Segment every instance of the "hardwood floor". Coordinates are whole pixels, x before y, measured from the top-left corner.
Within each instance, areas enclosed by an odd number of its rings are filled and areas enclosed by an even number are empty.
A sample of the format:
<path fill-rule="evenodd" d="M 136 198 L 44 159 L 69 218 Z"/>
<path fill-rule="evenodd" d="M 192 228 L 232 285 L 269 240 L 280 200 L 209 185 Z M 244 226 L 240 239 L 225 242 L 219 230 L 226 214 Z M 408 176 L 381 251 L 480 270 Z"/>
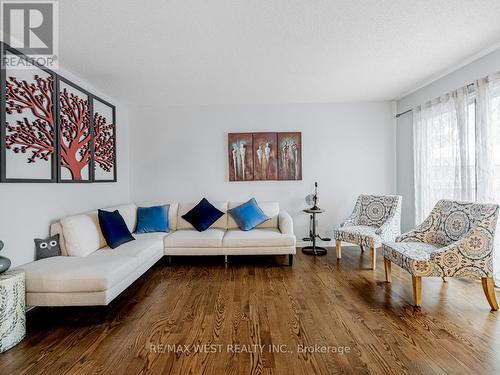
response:
<path fill-rule="evenodd" d="M 165 257 L 112 303 L 104 323 L 95 323 L 96 313 L 92 308 L 38 308 L 28 314 L 28 337 L 16 347 L 0 356 L 0 374 L 6 374 L 145 374 L 314 374 L 357 373 L 432 374 L 500 374 L 500 315 L 491 313 L 480 284 L 451 279 L 444 284 L 440 278 L 423 280 L 422 309 L 413 309 L 411 277 L 396 266 L 392 266 L 392 284 L 385 283 L 383 262 L 380 253 L 376 271 L 370 270 L 370 254 L 355 247 L 346 247 L 341 260 L 337 261 L 334 248 L 326 256 L 316 258 L 297 253 L 293 267 L 287 266 L 285 257 L 243 258 L 229 258 L 230 264 L 225 268 L 222 258 L 183 258 L 168 266 Z M 331 352 L 298 353 L 301 345 Z M 216 353 L 207 353 L 198 345 L 214 345 L 205 349 Z M 342 354 L 335 351 L 340 348 L 346 351 Z M 184 344 L 191 349 L 185 352 Z"/>

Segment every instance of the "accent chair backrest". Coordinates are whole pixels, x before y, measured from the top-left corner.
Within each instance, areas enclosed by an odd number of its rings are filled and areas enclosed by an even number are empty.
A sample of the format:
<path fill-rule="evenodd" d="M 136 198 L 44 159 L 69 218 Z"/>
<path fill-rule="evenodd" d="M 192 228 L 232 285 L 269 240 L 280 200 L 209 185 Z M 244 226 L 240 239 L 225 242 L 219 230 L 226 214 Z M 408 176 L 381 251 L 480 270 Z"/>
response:
<path fill-rule="evenodd" d="M 492 204 L 485 204 L 470 202 L 464 202 L 449 200 L 439 200 L 429 215 L 419 227 L 419 230 L 427 231 L 429 233 L 425 237 L 425 242 L 445 246 L 450 244 L 464 237 L 470 230 L 476 226 L 480 226 L 493 236 L 495 231 L 498 215 L 498 205 Z"/>
<path fill-rule="evenodd" d="M 357 200 L 355 207 L 356 217 L 356 224 L 361 225 L 379 227 L 391 216 L 401 210 L 401 205 L 402 197 L 394 195 L 360 195 Z"/>

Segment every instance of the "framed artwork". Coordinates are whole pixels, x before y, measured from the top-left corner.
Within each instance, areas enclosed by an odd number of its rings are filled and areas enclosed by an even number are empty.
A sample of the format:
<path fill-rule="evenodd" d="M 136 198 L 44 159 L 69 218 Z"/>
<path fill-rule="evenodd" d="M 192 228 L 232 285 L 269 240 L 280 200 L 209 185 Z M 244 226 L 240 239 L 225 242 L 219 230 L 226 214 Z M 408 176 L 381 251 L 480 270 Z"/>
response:
<path fill-rule="evenodd" d="M 254 180 L 277 180 L 277 171 L 278 167 L 277 160 L 277 133 L 268 132 L 266 133 L 253 133 L 253 145 L 254 167 Z"/>
<path fill-rule="evenodd" d="M 228 133 L 228 139 L 229 181 L 254 181 L 277 180 L 302 180 L 302 157 L 301 132 L 262 132 L 260 133 Z"/>
<path fill-rule="evenodd" d="M 90 123 L 91 114 L 89 94 L 81 88 L 60 77 L 58 84 L 59 142 L 59 151 L 58 155 L 59 175 L 58 181 L 63 182 L 92 182 L 91 172 L 92 144 L 92 135 Z"/>
<path fill-rule="evenodd" d="M 254 172 L 253 168 L 254 164 L 253 157 L 253 138 L 252 133 L 229 133 L 228 137 L 229 171 L 229 181 L 252 181 L 254 178 Z"/>
<path fill-rule="evenodd" d="M 99 98 L 54 72 L 38 64 L 20 52 L 0 41 L 0 60 L 7 63 L 0 70 L 0 182 L 117 182 L 116 136 L 116 107 Z"/>
<path fill-rule="evenodd" d="M 94 139 L 93 146 L 94 151 L 93 156 L 93 182 L 117 182 L 116 146 L 116 120 L 115 122 L 116 112 L 115 107 L 111 104 L 103 100 L 96 97 L 92 97 L 93 127 L 92 125 Z"/>
<path fill-rule="evenodd" d="M 278 134 L 278 180 L 302 180 L 302 157 L 301 132 L 283 132 Z"/>
<path fill-rule="evenodd" d="M 1 113 L 0 136 L 1 178 L 2 182 L 55 182 L 57 176 L 56 163 L 57 155 L 56 96 L 55 85 L 56 77 L 54 73 L 38 65 L 32 60 L 13 49 L 2 43 L 2 58 L 7 58 L 10 62 L 17 61 L 11 66 L 20 66 L 16 68 L 8 66 L 1 70 Z"/>

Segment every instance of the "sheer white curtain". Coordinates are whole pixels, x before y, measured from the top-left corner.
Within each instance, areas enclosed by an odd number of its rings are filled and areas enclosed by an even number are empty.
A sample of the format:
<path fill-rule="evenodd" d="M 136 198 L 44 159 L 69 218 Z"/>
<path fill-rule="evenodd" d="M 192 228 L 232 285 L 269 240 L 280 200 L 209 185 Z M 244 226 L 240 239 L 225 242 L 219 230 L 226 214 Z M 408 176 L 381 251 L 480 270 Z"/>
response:
<path fill-rule="evenodd" d="M 476 105 L 477 116 L 476 117 L 476 151 L 477 159 L 476 165 L 477 177 L 477 201 L 482 202 L 489 202 L 500 203 L 500 81 L 497 75 L 481 79 L 476 81 L 475 86 L 477 94 Z M 497 226 L 494 254 L 494 271 L 496 284 L 500 286 L 500 225 Z"/>
<path fill-rule="evenodd" d="M 439 199 L 473 200 L 475 195 L 474 148 L 474 127 L 469 120 L 474 117 L 473 110 L 467 87 L 465 87 L 413 109 L 414 155 L 415 206 L 417 224 L 421 223 L 426 217 Z"/>

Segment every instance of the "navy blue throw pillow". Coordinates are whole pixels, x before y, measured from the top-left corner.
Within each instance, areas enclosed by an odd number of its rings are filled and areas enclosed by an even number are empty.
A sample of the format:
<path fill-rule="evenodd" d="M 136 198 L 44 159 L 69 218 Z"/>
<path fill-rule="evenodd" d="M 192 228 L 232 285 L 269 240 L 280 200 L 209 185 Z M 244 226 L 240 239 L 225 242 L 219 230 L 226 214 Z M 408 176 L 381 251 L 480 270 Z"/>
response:
<path fill-rule="evenodd" d="M 207 199 L 203 198 L 196 206 L 184 215 L 181 217 L 190 223 L 196 229 L 200 232 L 204 231 L 208 228 L 221 217 L 225 214 L 219 210 L 210 203 Z"/>
<path fill-rule="evenodd" d="M 241 205 L 231 209 L 227 211 L 234 219 L 238 225 L 241 230 L 246 231 L 253 229 L 264 222 L 270 219 L 262 210 L 258 205 L 255 199 L 253 198 Z"/>
<path fill-rule="evenodd" d="M 106 211 L 102 210 L 98 210 L 98 217 L 101 230 L 108 246 L 113 249 L 127 242 L 135 240 L 134 239 L 127 227 L 125 222 L 118 210 L 111 212 Z"/>

